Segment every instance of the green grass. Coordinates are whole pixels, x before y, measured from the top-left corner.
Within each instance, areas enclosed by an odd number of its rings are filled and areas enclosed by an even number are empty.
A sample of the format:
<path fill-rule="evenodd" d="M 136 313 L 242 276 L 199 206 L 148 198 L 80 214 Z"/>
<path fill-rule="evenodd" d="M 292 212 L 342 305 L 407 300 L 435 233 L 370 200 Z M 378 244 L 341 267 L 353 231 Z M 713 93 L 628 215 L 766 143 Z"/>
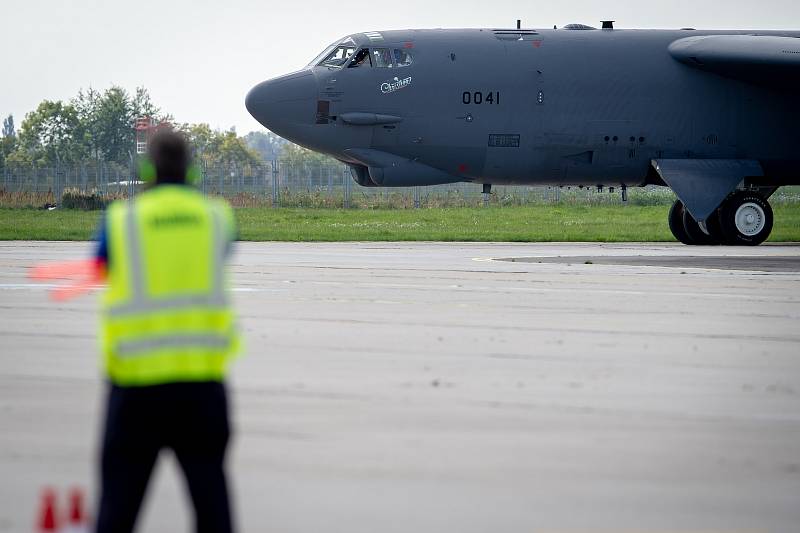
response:
<path fill-rule="evenodd" d="M 667 226 L 668 206 L 605 206 L 538 205 L 515 207 L 366 210 L 270 208 L 244 208 L 236 210 L 240 239 L 250 241 L 560 241 L 616 242 L 621 241 L 674 241 Z M 11 209 L 0 209 L 0 240 L 85 240 L 91 237 L 100 215 L 100 211 Z M 775 242 L 800 241 L 800 204 L 775 205 L 775 226 L 770 240 Z"/>
<path fill-rule="evenodd" d="M 88 240 L 92 236 L 101 212 L 64 209 L 53 210 L 0 208 L 0 240 Z"/>

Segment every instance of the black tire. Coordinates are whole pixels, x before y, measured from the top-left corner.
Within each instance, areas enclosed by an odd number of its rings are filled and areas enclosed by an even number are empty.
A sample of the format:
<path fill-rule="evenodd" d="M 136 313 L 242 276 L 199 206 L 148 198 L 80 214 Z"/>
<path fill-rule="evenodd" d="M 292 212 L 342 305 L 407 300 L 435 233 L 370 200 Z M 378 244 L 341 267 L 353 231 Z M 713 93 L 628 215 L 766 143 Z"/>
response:
<path fill-rule="evenodd" d="M 772 230 L 774 221 L 772 208 L 765 198 L 758 193 L 746 191 L 737 191 L 727 198 L 723 203 L 719 211 L 719 219 L 726 244 L 754 246 L 762 243 L 768 238 Z"/>
<path fill-rule="evenodd" d="M 692 245 L 694 243 L 684 229 L 683 220 L 683 214 L 685 210 L 683 203 L 679 200 L 675 200 L 669 211 L 668 219 L 669 227 L 674 237 L 680 242 L 687 245 Z"/>
<path fill-rule="evenodd" d="M 688 210 L 684 209 L 683 222 L 684 229 L 691 240 L 697 245 L 716 245 L 721 243 L 713 237 L 702 230 L 699 225 L 691 215 Z"/>
<path fill-rule="evenodd" d="M 719 209 L 718 209 L 709 216 L 705 223 L 709 234 L 715 242 L 717 244 L 725 244 L 726 240 L 722 228 L 719 216 Z"/>

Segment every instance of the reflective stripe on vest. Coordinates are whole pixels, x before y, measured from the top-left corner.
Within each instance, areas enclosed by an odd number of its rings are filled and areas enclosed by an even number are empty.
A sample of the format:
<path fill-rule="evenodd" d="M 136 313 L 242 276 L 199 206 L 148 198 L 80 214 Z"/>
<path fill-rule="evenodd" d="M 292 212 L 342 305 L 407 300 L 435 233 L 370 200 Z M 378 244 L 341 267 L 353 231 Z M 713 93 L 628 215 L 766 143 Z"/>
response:
<path fill-rule="evenodd" d="M 117 356 L 124 358 L 151 351 L 172 348 L 187 347 L 209 349 L 224 349 L 230 345 L 231 341 L 229 336 L 207 334 L 181 335 L 177 335 L 147 338 L 135 340 L 120 341 L 117 346 Z"/>

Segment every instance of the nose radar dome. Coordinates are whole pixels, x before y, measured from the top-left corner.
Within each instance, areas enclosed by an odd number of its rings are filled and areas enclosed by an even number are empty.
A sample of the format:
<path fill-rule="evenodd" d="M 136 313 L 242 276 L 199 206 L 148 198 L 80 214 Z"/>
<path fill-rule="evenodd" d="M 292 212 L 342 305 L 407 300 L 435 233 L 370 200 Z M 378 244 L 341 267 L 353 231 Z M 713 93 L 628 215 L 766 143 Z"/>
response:
<path fill-rule="evenodd" d="M 262 85 L 267 82 L 262 82 L 251 89 L 247 94 L 245 100 L 245 106 L 249 113 L 257 119 L 257 115 L 258 103 L 263 100 L 261 93 Z"/>
<path fill-rule="evenodd" d="M 316 80 L 310 71 L 305 71 L 276 78 L 259 83 L 250 90 L 245 99 L 245 105 L 249 113 L 264 126 L 274 130 L 275 124 L 279 126 L 292 123 L 299 124 L 309 123 L 314 115 L 314 105 L 317 95 Z"/>

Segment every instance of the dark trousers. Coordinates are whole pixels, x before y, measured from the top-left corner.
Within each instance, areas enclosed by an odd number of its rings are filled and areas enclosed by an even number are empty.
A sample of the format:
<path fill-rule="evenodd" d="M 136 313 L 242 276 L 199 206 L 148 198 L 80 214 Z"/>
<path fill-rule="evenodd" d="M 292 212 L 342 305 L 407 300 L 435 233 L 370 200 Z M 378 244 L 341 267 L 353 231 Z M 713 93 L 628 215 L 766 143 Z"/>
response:
<path fill-rule="evenodd" d="M 143 387 L 122 387 L 111 385 L 109 389 L 101 462 L 101 498 L 96 527 L 98 533 L 132 532 L 157 456 L 162 448 L 172 449 L 184 473 L 194 507 L 197 532 L 232 532 L 231 516 L 224 467 L 225 454 L 230 433 L 226 387 L 218 382 L 197 383 L 175 383 Z"/>

